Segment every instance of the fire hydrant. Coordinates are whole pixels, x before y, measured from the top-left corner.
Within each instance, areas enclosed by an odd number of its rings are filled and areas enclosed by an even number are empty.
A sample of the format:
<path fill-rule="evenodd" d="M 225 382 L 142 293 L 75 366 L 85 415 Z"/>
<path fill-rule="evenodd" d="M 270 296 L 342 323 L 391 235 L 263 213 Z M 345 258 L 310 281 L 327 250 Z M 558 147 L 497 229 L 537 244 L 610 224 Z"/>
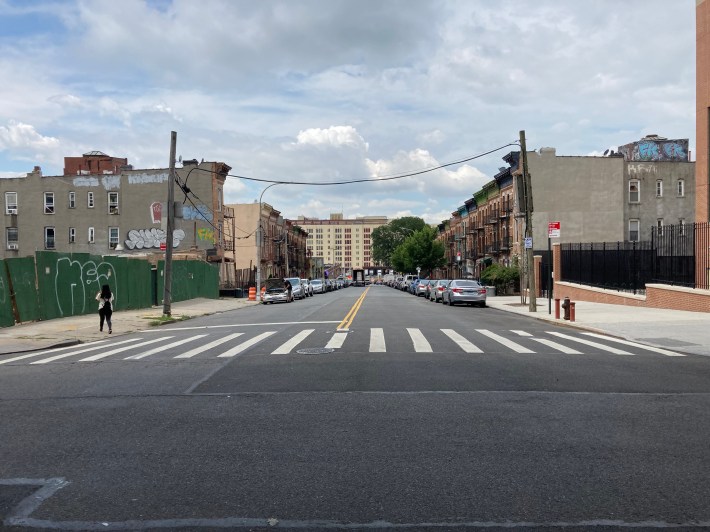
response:
<path fill-rule="evenodd" d="M 569 320 L 570 318 L 570 309 L 571 305 L 569 297 L 565 297 L 563 302 L 561 306 L 564 310 L 564 314 L 563 319 L 565 320 Z"/>

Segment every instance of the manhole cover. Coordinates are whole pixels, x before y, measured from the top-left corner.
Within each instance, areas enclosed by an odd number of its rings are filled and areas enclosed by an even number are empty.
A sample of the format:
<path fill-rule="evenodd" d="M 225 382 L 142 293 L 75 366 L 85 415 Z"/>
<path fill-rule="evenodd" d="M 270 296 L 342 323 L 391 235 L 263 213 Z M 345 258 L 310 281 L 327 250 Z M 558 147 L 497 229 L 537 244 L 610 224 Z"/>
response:
<path fill-rule="evenodd" d="M 303 348 L 305 349 L 300 349 L 296 351 L 296 353 L 306 355 L 315 355 L 332 353 L 335 350 L 332 348 Z"/>

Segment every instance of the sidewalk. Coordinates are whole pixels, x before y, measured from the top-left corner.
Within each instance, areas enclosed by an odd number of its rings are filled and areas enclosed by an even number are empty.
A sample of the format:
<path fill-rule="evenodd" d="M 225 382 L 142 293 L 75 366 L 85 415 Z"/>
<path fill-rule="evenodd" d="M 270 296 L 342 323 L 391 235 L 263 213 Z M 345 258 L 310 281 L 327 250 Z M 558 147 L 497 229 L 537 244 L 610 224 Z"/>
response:
<path fill-rule="evenodd" d="M 704 313 L 621 306 L 580 301 L 576 303 L 576 319 L 574 323 L 554 319 L 554 300 L 552 304 L 552 314 L 548 314 L 548 300 L 541 298 L 537 300 L 537 312 L 530 313 L 528 304 L 521 305 L 520 296 L 496 296 L 488 298 L 488 306 L 493 309 L 514 313 L 536 319 L 609 335 L 675 351 L 710 356 L 710 313 Z M 45 321 L 28 323 L 0 329 L 0 356 L 15 353 L 89 342 L 108 337 L 107 333 L 98 331 L 98 314 L 93 314 Z M 223 298 L 219 299 L 196 299 L 171 304 L 172 318 L 188 318 L 245 308 L 258 304 L 245 298 Z M 113 337 L 155 327 L 152 323 L 162 316 L 162 307 L 114 312 Z"/>

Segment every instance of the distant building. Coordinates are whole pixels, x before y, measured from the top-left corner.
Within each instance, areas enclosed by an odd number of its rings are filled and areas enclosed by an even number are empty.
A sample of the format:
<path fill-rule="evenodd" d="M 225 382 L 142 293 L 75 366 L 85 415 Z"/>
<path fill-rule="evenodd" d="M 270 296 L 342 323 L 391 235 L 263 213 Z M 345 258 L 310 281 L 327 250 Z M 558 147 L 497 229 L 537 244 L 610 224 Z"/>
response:
<path fill-rule="evenodd" d="M 39 167 L 22 177 L 0 179 L 0 197 L 4 226 L 0 239 L 0 258 L 31 256 L 37 250 L 52 250 L 68 253 L 89 253 L 97 255 L 161 253 L 166 241 L 169 168 L 133 170 L 126 159 L 110 157 L 100 152 L 90 152 L 79 158 L 65 157 L 65 169 L 71 172 L 61 176 L 44 176 Z M 193 252 L 211 261 L 221 261 L 224 256 L 223 230 L 225 219 L 222 202 L 224 182 L 230 167 L 222 162 L 198 162 L 185 161 L 176 171 L 178 183 L 186 185 L 187 193 L 175 186 L 175 229 L 172 236 L 175 253 Z"/>
<path fill-rule="evenodd" d="M 345 219 L 341 213 L 330 214 L 330 219 L 317 219 L 300 216 L 294 222 L 308 233 L 307 244 L 308 251 L 311 256 L 322 260 L 325 269 L 330 268 L 331 277 L 352 271 L 352 269 L 370 269 L 376 267 L 371 254 L 371 234 L 374 229 L 388 223 L 387 216 L 369 216 Z"/>

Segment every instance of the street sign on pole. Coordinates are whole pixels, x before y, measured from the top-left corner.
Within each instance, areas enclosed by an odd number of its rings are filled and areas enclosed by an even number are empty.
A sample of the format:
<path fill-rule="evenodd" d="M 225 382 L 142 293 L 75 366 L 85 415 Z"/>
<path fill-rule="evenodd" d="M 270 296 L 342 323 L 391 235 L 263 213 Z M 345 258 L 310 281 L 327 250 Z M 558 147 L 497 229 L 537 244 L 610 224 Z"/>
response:
<path fill-rule="evenodd" d="M 553 222 L 549 222 L 548 225 L 548 237 L 551 238 L 559 238 L 560 236 L 561 225 L 559 221 L 555 221 Z"/>
<path fill-rule="evenodd" d="M 524 248 L 527 249 L 532 249 L 533 247 L 533 241 L 532 237 L 525 237 L 524 244 Z"/>

